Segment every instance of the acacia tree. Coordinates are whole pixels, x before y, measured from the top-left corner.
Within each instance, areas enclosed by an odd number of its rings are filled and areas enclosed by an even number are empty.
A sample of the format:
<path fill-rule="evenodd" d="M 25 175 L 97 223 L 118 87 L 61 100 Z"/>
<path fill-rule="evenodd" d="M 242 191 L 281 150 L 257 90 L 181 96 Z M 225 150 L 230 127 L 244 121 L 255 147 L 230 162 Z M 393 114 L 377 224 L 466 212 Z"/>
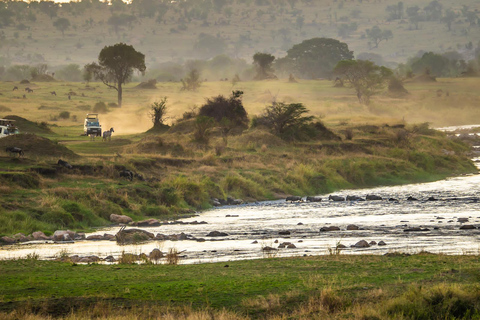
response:
<path fill-rule="evenodd" d="M 116 90 L 118 94 L 118 106 L 122 107 L 122 85 L 126 83 L 131 77 L 134 70 L 139 70 L 142 74 L 146 71 L 145 60 L 145 55 L 135 50 L 132 46 L 123 43 L 119 43 L 112 46 L 105 46 L 101 51 L 98 58 L 98 64 L 94 62 L 85 66 L 85 69 L 92 74 L 97 79 L 102 81 L 107 86 Z"/>
<path fill-rule="evenodd" d="M 62 32 L 62 36 L 64 37 L 64 33 L 70 26 L 70 22 L 68 19 L 64 18 L 59 18 L 53 22 L 53 26 L 57 29 Z"/>
<path fill-rule="evenodd" d="M 273 73 L 273 71 L 272 64 L 275 59 L 275 57 L 271 54 L 256 52 L 253 57 L 253 62 L 255 66 L 257 74 L 256 73 L 255 80 L 260 80 L 272 78 L 276 78 L 276 77 Z"/>
<path fill-rule="evenodd" d="M 384 40 L 387 40 L 393 37 L 393 34 L 391 30 L 383 30 L 378 27 L 379 26 L 375 26 L 370 29 L 366 29 L 366 33 L 368 38 L 372 40 L 374 44 L 374 48 L 378 48 L 379 43 Z"/>
<path fill-rule="evenodd" d="M 387 81 L 389 80 L 393 73 L 390 69 L 382 66 L 376 66 L 373 62 L 366 60 L 345 60 L 338 62 L 334 70 L 335 74 L 344 79 L 350 86 L 354 88 L 360 103 L 369 104 L 370 98 L 386 85 Z"/>

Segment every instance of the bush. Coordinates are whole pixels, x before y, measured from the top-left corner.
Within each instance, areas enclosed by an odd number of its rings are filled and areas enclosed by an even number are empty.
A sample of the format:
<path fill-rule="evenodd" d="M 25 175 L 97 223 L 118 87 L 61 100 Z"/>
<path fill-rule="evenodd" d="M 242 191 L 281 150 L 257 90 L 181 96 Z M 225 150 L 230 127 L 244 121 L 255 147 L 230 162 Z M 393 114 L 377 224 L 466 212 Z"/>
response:
<path fill-rule="evenodd" d="M 219 124 L 224 118 L 229 120 L 233 125 L 242 126 L 246 127 L 248 123 L 248 118 L 247 113 L 244 107 L 241 98 L 244 92 L 240 91 L 233 91 L 231 95 L 228 99 L 221 95 L 207 100 L 207 102 L 201 107 L 199 111 L 199 115 L 213 118 Z"/>
<path fill-rule="evenodd" d="M 103 102 L 97 102 L 94 106 L 92 111 L 96 113 L 106 113 L 108 112 L 108 108 L 106 104 Z"/>
<path fill-rule="evenodd" d="M 66 111 L 64 111 L 60 113 L 58 117 L 61 119 L 69 119 L 70 117 L 70 112 Z"/>
<path fill-rule="evenodd" d="M 173 206 L 177 205 L 180 199 L 176 189 L 173 187 L 165 187 L 160 190 L 160 202 L 165 205 L 168 206 Z"/>

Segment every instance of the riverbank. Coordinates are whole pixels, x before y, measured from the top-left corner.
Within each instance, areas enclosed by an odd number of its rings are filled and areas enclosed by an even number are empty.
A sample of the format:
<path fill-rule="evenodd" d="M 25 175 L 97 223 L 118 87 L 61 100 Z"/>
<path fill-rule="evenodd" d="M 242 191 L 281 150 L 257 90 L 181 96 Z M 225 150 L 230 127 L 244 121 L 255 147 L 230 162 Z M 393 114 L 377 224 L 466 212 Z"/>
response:
<path fill-rule="evenodd" d="M 143 318 L 160 319 L 203 319 L 202 315 L 222 319 L 337 319 L 345 317 L 359 319 L 446 319 L 476 319 L 480 317 L 479 292 L 477 283 L 480 276 L 478 256 L 450 256 L 429 254 L 425 252 L 411 255 L 393 252 L 382 256 L 353 256 L 333 255 L 310 257 L 276 258 L 195 265 L 133 264 L 105 265 L 90 264 L 86 265 L 64 262 L 40 261 L 33 259 L 6 261 L 0 261 L 0 314 L 3 319 L 25 318 L 32 313 L 31 319 L 43 319 L 60 316 L 69 319 L 76 317 L 111 319 Z"/>
<path fill-rule="evenodd" d="M 178 129 L 160 134 L 146 134 L 128 139 L 118 137 L 110 142 L 94 141 L 57 143 L 53 140 L 30 135 L 18 136 L 17 145 L 24 139 L 30 142 L 29 149 L 24 158 L 0 157 L 3 170 L 0 174 L 2 186 L 0 225 L 0 236 L 15 235 L 14 240 L 28 240 L 33 232 L 40 230 L 50 237 L 55 230 L 68 229 L 80 232 L 111 225 L 110 214 L 125 215 L 137 221 L 153 218 L 160 220 L 173 220 L 195 214 L 196 211 L 212 207 L 215 203 L 214 199 L 225 199 L 229 197 L 247 202 L 284 198 L 288 195 L 302 196 L 323 194 L 347 188 L 359 188 L 439 180 L 447 176 L 478 172 L 468 155 L 470 146 L 425 126 L 342 126 L 333 128 L 337 135 L 350 129 L 353 139 L 299 143 L 288 143 L 261 129 L 251 129 L 238 136 L 230 136 L 227 148 L 217 148 L 222 138 L 213 136 L 209 146 L 192 143 L 189 137 L 178 133 Z M 58 158 L 68 151 L 73 154 L 64 156 L 70 167 L 58 164 Z M 46 149 L 51 156 L 44 155 Z M 129 176 L 121 175 L 129 171 Z M 5 137 L 1 142 L 8 142 Z"/>

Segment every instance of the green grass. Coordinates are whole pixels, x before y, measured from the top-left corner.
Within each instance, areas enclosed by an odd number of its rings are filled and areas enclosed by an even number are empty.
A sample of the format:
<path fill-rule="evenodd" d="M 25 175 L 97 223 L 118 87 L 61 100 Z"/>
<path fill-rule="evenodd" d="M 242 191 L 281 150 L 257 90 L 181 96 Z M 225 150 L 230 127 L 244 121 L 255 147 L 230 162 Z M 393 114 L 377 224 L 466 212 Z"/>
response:
<path fill-rule="evenodd" d="M 229 262 L 227 268 L 224 263 L 193 265 L 79 265 L 67 263 L 30 260 L 0 261 L 0 311 L 8 312 L 25 307 L 35 309 L 35 305 L 54 304 L 56 300 L 71 301 L 74 309 L 89 306 L 100 301 L 109 301 L 118 306 L 134 305 L 138 307 L 150 305 L 160 308 L 190 306 L 196 310 L 208 309 L 226 310 L 254 318 L 261 318 L 285 315 L 289 313 L 295 318 L 295 314 L 308 311 L 308 301 L 330 290 L 332 296 L 339 300 L 341 306 L 331 311 L 324 307 L 312 313 L 312 317 L 324 315 L 328 318 L 348 315 L 361 306 L 376 310 L 383 318 L 404 313 L 405 319 L 418 319 L 404 311 L 413 309 L 407 306 L 413 293 L 418 296 L 416 315 L 428 309 L 429 299 L 422 300 L 421 295 L 429 296 L 436 290 L 437 294 L 455 289 L 465 301 L 475 301 L 475 284 L 480 278 L 478 256 L 451 256 L 421 254 L 409 256 L 400 255 L 384 256 L 326 256 L 252 260 Z M 284 303 L 269 307 L 258 302 L 264 299 L 271 299 L 273 295 Z M 467 306 L 471 315 L 479 316 L 478 303 L 474 302 Z"/>

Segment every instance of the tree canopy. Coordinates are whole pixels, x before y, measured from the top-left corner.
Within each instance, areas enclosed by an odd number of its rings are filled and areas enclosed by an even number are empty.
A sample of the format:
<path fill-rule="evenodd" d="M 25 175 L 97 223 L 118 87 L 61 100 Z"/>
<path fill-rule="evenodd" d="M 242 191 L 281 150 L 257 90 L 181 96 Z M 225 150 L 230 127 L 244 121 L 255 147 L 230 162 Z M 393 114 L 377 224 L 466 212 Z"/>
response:
<path fill-rule="evenodd" d="M 131 77 L 135 69 L 143 73 L 146 71 L 145 60 L 145 55 L 135 50 L 133 46 L 122 43 L 119 43 L 112 46 L 105 46 L 101 51 L 98 58 L 98 63 L 92 63 L 85 66 L 85 69 L 92 74 L 95 78 L 100 80 L 109 87 L 118 91 L 118 106 L 122 107 L 122 85 L 126 83 Z"/>
<path fill-rule="evenodd" d="M 345 60 L 338 62 L 334 70 L 335 74 L 344 79 L 349 85 L 355 89 L 359 102 L 366 104 L 369 104 L 370 98 L 386 85 L 393 73 L 389 68 L 377 66 L 373 62 L 365 60 Z"/>
<path fill-rule="evenodd" d="M 255 80 L 262 80 L 266 79 L 275 78 L 277 77 L 273 74 L 273 71 L 272 64 L 275 59 L 276 58 L 272 55 L 267 53 L 262 53 L 258 52 L 254 54 L 253 58 L 253 62 L 255 66 L 257 74 L 256 73 Z"/>
<path fill-rule="evenodd" d="M 306 40 L 299 44 L 295 45 L 287 51 L 287 55 L 284 59 L 288 59 L 293 68 L 293 72 L 298 76 L 311 79 L 318 78 L 330 78 L 332 75 L 332 70 L 339 61 L 353 59 L 353 52 L 348 49 L 348 45 L 335 39 L 327 38 L 314 38 L 312 39 Z"/>

